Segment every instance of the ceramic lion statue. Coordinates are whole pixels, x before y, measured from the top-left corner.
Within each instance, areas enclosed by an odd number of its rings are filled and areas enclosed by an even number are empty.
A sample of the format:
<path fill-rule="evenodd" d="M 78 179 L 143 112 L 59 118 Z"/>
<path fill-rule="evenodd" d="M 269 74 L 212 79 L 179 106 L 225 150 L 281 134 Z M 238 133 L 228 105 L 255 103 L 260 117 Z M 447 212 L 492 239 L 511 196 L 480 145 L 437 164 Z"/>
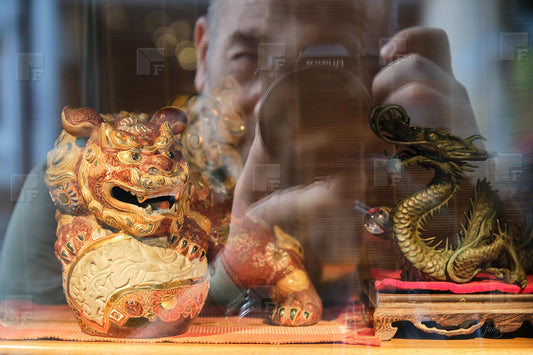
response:
<path fill-rule="evenodd" d="M 202 309 L 208 290 L 207 258 L 209 219 L 189 209 L 190 195 L 195 193 L 188 166 L 181 147 L 173 137 L 185 128 L 186 116 L 175 108 L 162 108 L 150 119 L 145 115 L 134 115 L 123 112 L 117 115 L 101 115 L 89 108 L 72 109 L 67 107 L 62 111 L 62 123 L 64 128 L 48 158 L 46 178 L 51 197 L 57 208 L 57 229 L 56 254 L 63 266 L 63 285 L 67 300 L 81 324 L 83 330 L 91 334 L 115 336 L 151 336 L 173 334 L 183 331 Z M 157 326 L 143 327 L 138 324 L 141 319 L 156 322 Z"/>

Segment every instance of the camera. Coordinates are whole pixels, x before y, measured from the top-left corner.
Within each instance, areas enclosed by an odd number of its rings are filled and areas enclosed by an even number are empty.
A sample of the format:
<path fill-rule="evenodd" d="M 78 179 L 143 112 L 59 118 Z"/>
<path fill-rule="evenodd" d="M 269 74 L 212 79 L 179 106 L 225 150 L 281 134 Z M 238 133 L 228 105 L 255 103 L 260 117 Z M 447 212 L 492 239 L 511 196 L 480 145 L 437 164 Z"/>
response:
<path fill-rule="evenodd" d="M 360 135 L 366 134 L 360 130 L 361 125 L 368 126 L 367 118 L 370 107 L 369 89 L 378 57 L 352 57 L 342 44 L 313 44 L 301 51 L 294 63 L 287 63 L 277 57 L 269 62 L 275 68 L 263 74 L 266 83 L 259 112 L 259 129 L 264 146 L 273 161 L 281 165 L 282 179 L 288 185 L 308 183 L 327 175 L 334 174 L 352 164 L 349 158 L 359 154 Z"/>

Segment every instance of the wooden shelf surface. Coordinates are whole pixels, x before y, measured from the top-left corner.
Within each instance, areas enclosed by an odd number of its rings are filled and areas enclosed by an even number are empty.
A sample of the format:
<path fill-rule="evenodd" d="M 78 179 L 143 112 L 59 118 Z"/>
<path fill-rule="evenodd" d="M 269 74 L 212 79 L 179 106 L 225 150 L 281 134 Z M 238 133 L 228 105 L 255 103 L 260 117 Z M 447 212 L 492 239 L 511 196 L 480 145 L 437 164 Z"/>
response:
<path fill-rule="evenodd" d="M 82 353 L 87 354 L 126 354 L 131 355 L 160 354 L 158 355 L 183 353 L 202 354 L 285 354 L 328 354 L 351 353 L 389 354 L 393 353 L 397 355 L 419 353 L 436 355 L 449 353 L 476 354 L 529 354 L 533 353 L 533 338 L 495 339 L 480 338 L 460 340 L 394 339 L 382 343 L 381 347 L 369 347 L 357 345 L 331 344 L 321 344 L 268 345 L 232 344 L 224 345 L 182 344 L 159 343 L 155 344 L 127 344 L 96 342 L 76 342 L 41 340 L 35 341 L 0 341 L 0 354 L 36 354 L 40 355 L 61 354 L 65 355 Z"/>

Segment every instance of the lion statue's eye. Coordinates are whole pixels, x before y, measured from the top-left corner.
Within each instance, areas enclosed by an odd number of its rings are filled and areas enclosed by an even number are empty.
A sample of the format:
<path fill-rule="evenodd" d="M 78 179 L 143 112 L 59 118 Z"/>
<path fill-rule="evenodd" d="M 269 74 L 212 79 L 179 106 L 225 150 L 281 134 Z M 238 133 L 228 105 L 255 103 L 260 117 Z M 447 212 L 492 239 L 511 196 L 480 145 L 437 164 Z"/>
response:
<path fill-rule="evenodd" d="M 133 150 L 127 150 L 129 151 L 124 151 L 117 153 L 117 155 L 120 161 L 127 164 L 135 164 L 140 162 L 142 157 L 141 158 L 141 154 L 137 151 Z"/>
<path fill-rule="evenodd" d="M 161 155 L 162 154 L 166 156 L 172 160 L 180 160 L 181 158 L 181 153 L 180 151 L 168 150 L 164 150 L 166 151 L 161 151 Z"/>

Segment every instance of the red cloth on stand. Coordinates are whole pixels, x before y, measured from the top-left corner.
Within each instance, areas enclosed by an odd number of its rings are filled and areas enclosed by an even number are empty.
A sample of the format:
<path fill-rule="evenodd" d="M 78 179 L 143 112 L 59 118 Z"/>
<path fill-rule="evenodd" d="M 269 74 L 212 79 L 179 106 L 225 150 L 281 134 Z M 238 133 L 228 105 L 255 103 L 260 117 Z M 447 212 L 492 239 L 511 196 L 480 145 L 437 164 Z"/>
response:
<path fill-rule="evenodd" d="M 418 290 L 423 291 L 445 291 L 460 294 L 465 294 L 489 292 L 495 292 L 519 294 L 529 294 L 533 293 L 533 275 L 527 275 L 528 285 L 523 289 L 516 285 L 512 285 L 496 279 L 493 275 L 487 274 L 479 274 L 470 282 L 462 284 L 440 281 L 400 281 L 400 270 L 383 270 L 373 269 L 372 273 L 375 280 L 375 290 L 382 291 L 398 292 Z"/>

